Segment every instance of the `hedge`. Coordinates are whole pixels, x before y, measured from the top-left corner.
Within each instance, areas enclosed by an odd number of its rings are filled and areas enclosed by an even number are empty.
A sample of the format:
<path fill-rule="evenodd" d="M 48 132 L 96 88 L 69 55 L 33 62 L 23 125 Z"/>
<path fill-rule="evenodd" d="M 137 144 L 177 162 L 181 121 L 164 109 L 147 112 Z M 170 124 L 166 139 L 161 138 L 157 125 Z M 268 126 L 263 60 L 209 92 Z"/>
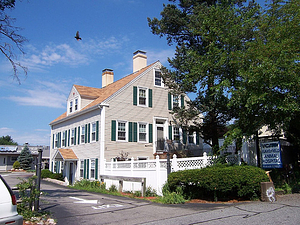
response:
<path fill-rule="evenodd" d="M 178 186 L 181 186 L 183 190 L 183 194 L 186 199 L 194 199 L 198 198 L 210 200 L 216 200 L 216 198 L 226 200 L 240 198 L 247 199 L 251 199 L 259 197 L 261 188 L 259 183 L 270 181 L 264 170 L 260 168 L 246 165 L 238 166 L 217 165 L 219 166 L 208 167 L 201 169 L 185 170 L 171 173 L 168 178 L 168 184 L 171 191 L 175 191 Z"/>
<path fill-rule="evenodd" d="M 54 173 L 47 169 L 43 169 L 41 172 L 41 178 L 48 178 L 55 179 L 59 180 L 64 181 L 64 178 L 62 174 L 60 173 Z"/>

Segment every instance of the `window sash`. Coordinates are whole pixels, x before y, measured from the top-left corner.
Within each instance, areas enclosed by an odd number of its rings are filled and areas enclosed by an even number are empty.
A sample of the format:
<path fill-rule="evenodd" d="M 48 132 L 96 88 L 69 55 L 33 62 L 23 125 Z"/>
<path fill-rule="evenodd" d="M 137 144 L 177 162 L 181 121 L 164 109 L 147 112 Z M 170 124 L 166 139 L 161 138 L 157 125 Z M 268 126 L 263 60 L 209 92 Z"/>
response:
<path fill-rule="evenodd" d="M 141 105 L 146 106 L 147 102 L 147 100 L 146 102 L 147 98 L 146 89 L 140 88 L 139 88 L 139 105 Z"/>
<path fill-rule="evenodd" d="M 148 141 L 147 140 L 146 137 L 147 139 L 147 125 L 145 124 L 140 123 L 139 126 L 139 141 L 144 142 Z"/>
<path fill-rule="evenodd" d="M 118 127 L 117 134 L 118 140 L 124 140 L 122 141 L 126 140 L 126 122 L 118 122 Z"/>
<path fill-rule="evenodd" d="M 70 101 L 69 105 L 70 104 L 69 110 L 71 114 L 73 106 L 73 101 Z"/>
<path fill-rule="evenodd" d="M 81 129 L 81 143 L 85 143 L 85 126 L 82 126 Z"/>
<path fill-rule="evenodd" d="M 178 127 L 174 127 L 173 132 L 174 130 L 174 136 L 173 137 L 174 141 L 180 141 L 180 132 Z"/>
<path fill-rule="evenodd" d="M 92 123 L 92 136 L 91 134 L 92 138 L 91 140 L 94 141 L 96 140 L 96 123 Z"/>
<path fill-rule="evenodd" d="M 72 129 L 71 132 L 71 145 L 74 145 L 75 133 L 75 129 Z"/>
<path fill-rule="evenodd" d="M 162 81 L 161 72 L 159 71 L 155 71 L 155 85 L 158 86 L 162 86 Z"/>
<path fill-rule="evenodd" d="M 74 105 L 75 108 L 75 112 L 78 108 L 78 99 L 75 99 L 75 107 Z"/>

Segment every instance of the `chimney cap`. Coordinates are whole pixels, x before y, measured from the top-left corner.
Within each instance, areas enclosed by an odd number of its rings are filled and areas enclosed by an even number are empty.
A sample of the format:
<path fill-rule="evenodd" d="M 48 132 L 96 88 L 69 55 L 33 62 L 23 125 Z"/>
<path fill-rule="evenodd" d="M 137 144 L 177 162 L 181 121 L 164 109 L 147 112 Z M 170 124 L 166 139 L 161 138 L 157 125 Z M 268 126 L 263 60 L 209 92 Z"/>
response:
<path fill-rule="evenodd" d="M 102 72 L 113 72 L 113 70 L 111 69 L 105 68 L 107 69 L 103 69 Z"/>
<path fill-rule="evenodd" d="M 137 51 L 132 54 L 135 55 L 136 55 L 140 53 L 142 54 L 146 54 L 146 52 L 141 50 L 137 50 Z"/>

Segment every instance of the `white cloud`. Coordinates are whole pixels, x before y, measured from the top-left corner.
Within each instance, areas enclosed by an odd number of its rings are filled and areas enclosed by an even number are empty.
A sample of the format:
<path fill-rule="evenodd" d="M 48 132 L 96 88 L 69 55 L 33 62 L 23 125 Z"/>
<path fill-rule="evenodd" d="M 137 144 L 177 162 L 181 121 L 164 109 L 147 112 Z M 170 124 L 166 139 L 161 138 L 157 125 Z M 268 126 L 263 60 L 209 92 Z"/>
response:
<path fill-rule="evenodd" d="M 151 50 L 147 52 L 148 63 L 149 62 L 154 62 L 158 60 L 160 60 L 160 61 L 164 66 L 168 66 L 168 60 L 167 62 L 168 57 L 171 58 L 174 56 L 175 50 L 173 48 L 169 48 L 169 49 L 157 51 L 153 51 Z"/>
<path fill-rule="evenodd" d="M 0 130 L 0 136 L 3 136 L 10 135 L 11 137 L 11 133 L 14 133 L 16 131 L 14 129 L 5 127 L 1 127 Z"/>
<path fill-rule="evenodd" d="M 65 88 L 64 84 L 55 83 L 44 81 L 38 81 L 33 89 L 21 89 L 22 95 L 16 96 L 12 96 L 6 97 L 10 100 L 16 102 L 21 105 L 34 106 L 40 106 L 54 108 L 65 108 L 66 106 L 67 93 L 65 92 L 66 88 Z"/>

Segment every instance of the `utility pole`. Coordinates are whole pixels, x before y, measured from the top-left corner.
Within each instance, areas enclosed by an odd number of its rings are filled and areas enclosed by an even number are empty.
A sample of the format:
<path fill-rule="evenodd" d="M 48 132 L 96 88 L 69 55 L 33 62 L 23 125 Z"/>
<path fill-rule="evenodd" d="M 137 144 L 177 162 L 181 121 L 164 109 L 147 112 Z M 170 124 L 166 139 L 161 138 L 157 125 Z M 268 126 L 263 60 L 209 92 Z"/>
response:
<path fill-rule="evenodd" d="M 36 177 L 37 175 L 36 184 L 36 198 L 34 206 L 34 210 L 37 211 L 39 210 L 39 205 L 40 189 L 41 173 L 42 158 L 42 154 L 43 150 L 41 147 L 39 150 L 38 148 L 38 160 L 36 170 Z"/>

